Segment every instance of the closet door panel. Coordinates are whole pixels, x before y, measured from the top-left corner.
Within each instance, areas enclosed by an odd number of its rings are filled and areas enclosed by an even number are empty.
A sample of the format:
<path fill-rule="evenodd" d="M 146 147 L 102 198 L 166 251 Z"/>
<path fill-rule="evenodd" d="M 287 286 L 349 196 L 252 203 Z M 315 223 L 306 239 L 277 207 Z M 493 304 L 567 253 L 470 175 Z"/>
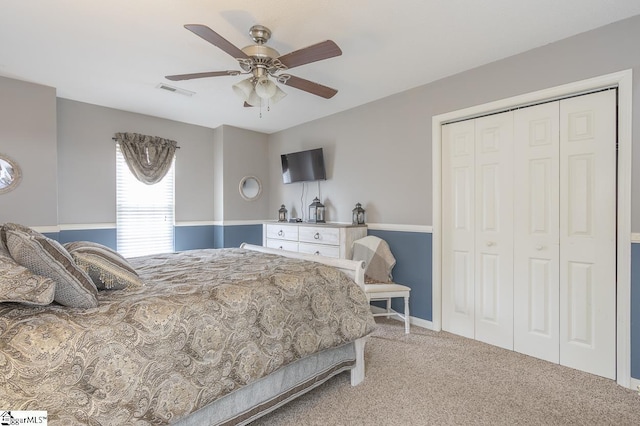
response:
<path fill-rule="evenodd" d="M 561 132 L 560 169 L 560 190 L 563 195 L 560 205 L 560 312 L 560 364 L 613 379 L 616 371 L 616 198 L 616 91 L 611 90 L 560 101 Z"/>
<path fill-rule="evenodd" d="M 514 138 L 515 142 L 514 163 L 514 184 L 517 189 L 514 196 L 514 350 L 529 355 L 555 363 L 559 363 L 559 101 L 521 109 L 514 113 Z"/>
<path fill-rule="evenodd" d="M 513 349 L 513 112 L 507 112 L 475 119 L 475 178 L 476 182 L 475 207 L 476 240 L 475 245 L 475 274 L 476 282 L 475 305 L 475 335 L 478 340 L 508 349 Z"/>
<path fill-rule="evenodd" d="M 443 330 L 474 339 L 475 296 L 474 281 L 474 258 L 475 224 L 474 219 L 475 209 L 474 205 L 475 181 L 474 163 L 475 141 L 474 126 L 472 120 L 442 126 L 443 149 L 442 180 L 443 189 L 442 218 L 443 233 L 442 242 L 442 325 Z"/>

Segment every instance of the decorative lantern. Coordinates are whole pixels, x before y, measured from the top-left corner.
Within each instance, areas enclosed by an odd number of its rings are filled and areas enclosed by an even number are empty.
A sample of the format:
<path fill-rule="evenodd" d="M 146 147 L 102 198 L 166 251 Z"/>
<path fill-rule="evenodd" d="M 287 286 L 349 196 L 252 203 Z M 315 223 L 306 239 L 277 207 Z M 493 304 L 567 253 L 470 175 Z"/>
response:
<path fill-rule="evenodd" d="M 325 207 L 320 201 L 317 196 L 315 197 L 312 204 L 309 207 L 309 218 L 308 223 L 325 223 Z"/>
<path fill-rule="evenodd" d="M 279 210 L 278 213 L 278 222 L 286 222 L 287 220 L 287 208 L 286 210 L 284 203 Z"/>
<path fill-rule="evenodd" d="M 355 225 L 360 225 L 365 224 L 365 211 L 362 207 L 360 203 L 357 203 L 355 208 L 352 211 L 352 223 Z"/>

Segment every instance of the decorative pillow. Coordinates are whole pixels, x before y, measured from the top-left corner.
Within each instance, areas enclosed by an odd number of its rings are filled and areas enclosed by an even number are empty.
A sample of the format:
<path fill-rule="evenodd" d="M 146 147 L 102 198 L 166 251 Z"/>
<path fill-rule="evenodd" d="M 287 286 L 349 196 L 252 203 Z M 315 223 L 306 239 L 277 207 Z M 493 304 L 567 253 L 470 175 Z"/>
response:
<path fill-rule="evenodd" d="M 8 252 L 0 244 L 0 302 L 15 302 L 34 305 L 48 305 L 53 301 L 54 297 L 56 283 L 52 279 L 33 274 L 29 270 L 18 264 L 10 257 Z"/>
<path fill-rule="evenodd" d="M 10 254 L 8 250 L 0 238 L 0 257 L 6 257 L 11 258 Z M 0 226 L 0 232 L 2 228 Z"/>
<path fill-rule="evenodd" d="M 64 246 L 73 258 L 76 264 L 87 273 L 99 290 L 122 289 L 128 286 L 142 286 L 143 283 L 135 270 L 123 256 L 110 248 L 97 243 L 86 241 L 77 241 L 64 244 Z"/>
<path fill-rule="evenodd" d="M 0 250 L 3 246 L 8 251 L 7 239 L 6 234 L 6 230 L 12 229 L 21 231 L 32 235 L 36 234 L 41 235 L 36 231 L 26 226 L 20 224 L 10 223 L 4 223 L 0 229 Z"/>
<path fill-rule="evenodd" d="M 56 241 L 48 238 L 33 230 L 14 224 L 5 224 L 2 229 L 2 237 L 13 259 L 19 264 L 29 269 L 32 273 L 50 278 L 56 282 L 54 300 L 63 305 L 71 307 L 86 308 L 97 307 L 97 289 L 87 274 L 75 264 L 70 254 Z"/>

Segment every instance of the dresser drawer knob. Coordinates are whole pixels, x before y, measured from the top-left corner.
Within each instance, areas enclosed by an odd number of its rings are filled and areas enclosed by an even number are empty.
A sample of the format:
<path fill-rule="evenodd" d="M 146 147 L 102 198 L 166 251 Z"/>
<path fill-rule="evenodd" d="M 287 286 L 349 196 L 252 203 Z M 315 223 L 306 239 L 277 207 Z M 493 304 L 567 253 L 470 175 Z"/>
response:
<path fill-rule="evenodd" d="M 319 233 L 315 233 L 314 238 L 315 239 L 317 240 L 320 239 L 320 235 Z"/>
<path fill-rule="evenodd" d="M 278 230 L 280 231 L 276 234 L 279 236 L 283 236 L 284 234 L 283 230 Z"/>
<path fill-rule="evenodd" d="M 320 255 L 320 253 L 321 252 L 317 251 L 313 254 L 318 255 Z"/>

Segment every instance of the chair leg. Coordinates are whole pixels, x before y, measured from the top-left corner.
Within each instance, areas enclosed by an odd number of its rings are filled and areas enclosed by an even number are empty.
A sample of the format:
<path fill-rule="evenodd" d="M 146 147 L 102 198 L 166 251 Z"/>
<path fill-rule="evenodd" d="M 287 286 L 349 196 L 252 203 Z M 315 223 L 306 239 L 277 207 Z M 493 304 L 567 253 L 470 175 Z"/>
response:
<path fill-rule="evenodd" d="M 390 314 L 391 312 L 391 298 L 387 298 L 386 301 L 386 310 L 387 314 Z M 388 316 L 387 317 L 388 319 Z"/>
<path fill-rule="evenodd" d="M 405 334 L 409 334 L 410 332 L 410 322 L 409 303 L 409 299 L 410 298 L 406 297 L 404 298 L 405 304 L 404 314 L 405 326 Z"/>

